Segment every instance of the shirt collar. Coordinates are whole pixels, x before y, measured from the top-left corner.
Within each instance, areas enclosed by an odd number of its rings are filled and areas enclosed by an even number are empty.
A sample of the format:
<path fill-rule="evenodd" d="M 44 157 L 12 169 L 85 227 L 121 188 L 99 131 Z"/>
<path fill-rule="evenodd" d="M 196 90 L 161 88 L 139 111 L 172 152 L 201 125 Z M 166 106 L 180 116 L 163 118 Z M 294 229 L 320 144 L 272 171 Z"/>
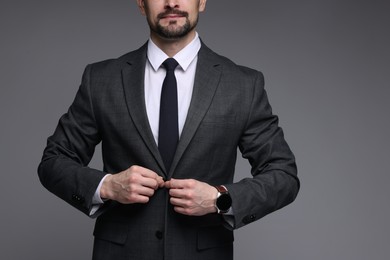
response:
<path fill-rule="evenodd" d="M 197 31 L 194 39 L 185 47 L 173 57 L 179 64 L 180 67 L 185 71 L 197 55 L 201 47 L 201 43 Z M 148 44 L 147 56 L 150 63 L 154 70 L 157 71 L 163 63 L 169 56 L 162 51 L 150 38 Z"/>

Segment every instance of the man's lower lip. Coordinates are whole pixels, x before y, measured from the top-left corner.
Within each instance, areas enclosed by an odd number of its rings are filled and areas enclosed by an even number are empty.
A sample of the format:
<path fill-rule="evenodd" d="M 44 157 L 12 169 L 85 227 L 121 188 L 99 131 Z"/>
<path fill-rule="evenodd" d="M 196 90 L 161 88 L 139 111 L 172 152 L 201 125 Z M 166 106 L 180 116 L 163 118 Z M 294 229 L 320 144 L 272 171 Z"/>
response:
<path fill-rule="evenodd" d="M 181 18 L 185 16 L 181 16 L 177 15 L 178 16 L 166 16 L 161 18 L 164 19 L 170 19 L 171 18 L 172 19 L 177 18 Z"/>

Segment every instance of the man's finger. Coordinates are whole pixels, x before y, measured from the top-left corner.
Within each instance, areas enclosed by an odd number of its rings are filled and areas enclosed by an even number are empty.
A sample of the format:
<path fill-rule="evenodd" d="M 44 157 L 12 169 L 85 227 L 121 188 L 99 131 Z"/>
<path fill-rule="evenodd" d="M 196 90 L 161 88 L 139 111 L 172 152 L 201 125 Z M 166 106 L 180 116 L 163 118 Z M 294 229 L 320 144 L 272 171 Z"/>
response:
<path fill-rule="evenodd" d="M 149 169 L 145 168 L 141 166 L 133 166 L 128 169 L 132 173 L 137 174 L 141 177 L 142 177 L 139 183 L 144 186 L 150 187 L 154 189 L 156 189 L 164 186 L 164 182 L 163 178 L 153 171 Z"/>
<path fill-rule="evenodd" d="M 158 189 L 159 185 L 158 181 L 155 179 L 142 177 L 139 181 L 138 184 L 145 187 L 150 188 L 154 190 Z"/>
<path fill-rule="evenodd" d="M 188 188 L 189 186 L 189 182 L 192 180 L 184 179 L 173 179 L 173 178 L 169 181 L 167 181 L 165 186 L 170 189 L 181 189 Z"/>
<path fill-rule="evenodd" d="M 164 178 L 158 175 L 156 178 L 156 180 L 159 188 L 160 186 L 160 188 L 164 187 L 165 183 L 164 179 L 162 179 Z"/>
<path fill-rule="evenodd" d="M 188 202 L 187 200 L 179 199 L 180 198 L 175 198 L 171 197 L 170 199 L 170 203 L 175 206 L 183 207 L 184 208 L 188 206 L 187 204 Z"/>
<path fill-rule="evenodd" d="M 142 187 L 142 186 L 138 188 L 135 191 L 133 191 L 139 195 L 141 195 L 150 197 L 154 195 L 155 190 L 151 188 L 146 187 Z"/>
<path fill-rule="evenodd" d="M 139 195 L 137 195 L 133 197 L 131 201 L 133 201 L 130 203 L 140 203 L 145 204 L 149 202 L 149 196 Z"/>
<path fill-rule="evenodd" d="M 169 191 L 169 195 L 176 198 L 186 198 L 190 197 L 188 196 L 189 191 L 184 189 L 172 189 L 172 187 Z"/>
<path fill-rule="evenodd" d="M 147 168 L 140 166 L 133 166 L 129 168 L 133 171 L 140 174 L 142 176 L 148 178 L 156 179 L 159 175 L 155 172 Z"/>

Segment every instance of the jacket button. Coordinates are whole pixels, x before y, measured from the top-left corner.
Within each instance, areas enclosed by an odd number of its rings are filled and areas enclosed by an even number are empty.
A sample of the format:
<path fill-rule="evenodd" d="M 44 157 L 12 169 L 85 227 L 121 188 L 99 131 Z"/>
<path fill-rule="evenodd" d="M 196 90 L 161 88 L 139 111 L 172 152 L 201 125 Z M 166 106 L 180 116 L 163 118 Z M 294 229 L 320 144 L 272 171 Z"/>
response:
<path fill-rule="evenodd" d="M 84 199 L 81 197 L 75 194 L 72 195 L 72 200 L 75 202 L 80 204 L 84 202 Z"/>
<path fill-rule="evenodd" d="M 156 231 L 155 235 L 157 238 L 157 239 L 161 240 L 163 237 L 163 232 L 159 231 Z"/>
<path fill-rule="evenodd" d="M 251 214 L 253 215 L 246 216 L 242 221 L 244 224 L 248 224 L 256 220 L 256 216 L 255 214 Z"/>

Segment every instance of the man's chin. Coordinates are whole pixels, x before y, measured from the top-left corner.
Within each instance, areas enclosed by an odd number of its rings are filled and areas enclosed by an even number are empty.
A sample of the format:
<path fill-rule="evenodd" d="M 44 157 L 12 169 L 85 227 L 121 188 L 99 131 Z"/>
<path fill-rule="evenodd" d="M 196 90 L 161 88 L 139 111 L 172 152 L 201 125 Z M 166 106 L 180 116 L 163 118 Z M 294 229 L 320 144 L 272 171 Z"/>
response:
<path fill-rule="evenodd" d="M 179 39 L 184 37 L 188 35 L 191 30 L 187 29 L 189 28 L 182 27 L 172 28 L 173 27 L 167 28 L 163 28 L 161 27 L 157 29 L 156 33 L 161 37 L 167 39 Z"/>

